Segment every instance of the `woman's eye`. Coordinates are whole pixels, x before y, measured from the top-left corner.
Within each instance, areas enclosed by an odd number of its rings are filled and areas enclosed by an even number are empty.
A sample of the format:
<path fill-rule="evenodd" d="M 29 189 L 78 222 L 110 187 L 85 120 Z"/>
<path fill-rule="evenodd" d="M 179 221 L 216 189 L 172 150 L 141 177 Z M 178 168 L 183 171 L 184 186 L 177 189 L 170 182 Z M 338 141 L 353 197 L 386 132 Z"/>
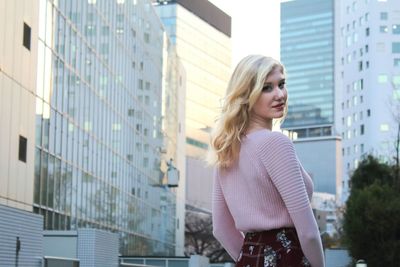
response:
<path fill-rule="evenodd" d="M 284 89 L 285 87 L 285 82 L 281 83 L 280 82 L 279 87 L 280 89 Z"/>
<path fill-rule="evenodd" d="M 263 93 L 264 92 L 272 91 L 272 86 L 270 85 L 265 85 L 262 89 Z"/>

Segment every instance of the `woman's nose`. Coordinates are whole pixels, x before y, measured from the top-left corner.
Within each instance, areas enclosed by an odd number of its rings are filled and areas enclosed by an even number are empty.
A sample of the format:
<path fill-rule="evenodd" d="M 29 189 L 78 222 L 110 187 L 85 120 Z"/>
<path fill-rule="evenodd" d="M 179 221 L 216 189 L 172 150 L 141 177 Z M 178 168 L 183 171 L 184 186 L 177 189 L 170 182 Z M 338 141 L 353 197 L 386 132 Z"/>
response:
<path fill-rule="evenodd" d="M 275 89 L 275 96 L 277 99 L 281 99 L 283 98 L 285 94 L 284 95 L 284 90 L 281 89 L 277 86 Z"/>

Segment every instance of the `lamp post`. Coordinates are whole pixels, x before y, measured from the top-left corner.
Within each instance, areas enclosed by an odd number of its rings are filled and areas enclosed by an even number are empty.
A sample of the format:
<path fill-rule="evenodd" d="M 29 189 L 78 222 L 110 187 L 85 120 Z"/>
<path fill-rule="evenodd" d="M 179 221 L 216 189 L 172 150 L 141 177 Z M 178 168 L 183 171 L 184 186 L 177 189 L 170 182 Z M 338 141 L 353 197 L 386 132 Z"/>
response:
<path fill-rule="evenodd" d="M 361 260 L 357 260 L 356 265 L 356 267 L 367 267 L 367 264 L 364 260 L 360 259 Z"/>
<path fill-rule="evenodd" d="M 179 172 L 177 168 L 173 165 L 173 159 L 171 158 L 167 164 L 168 168 L 167 171 L 168 187 L 177 187 L 179 183 Z"/>

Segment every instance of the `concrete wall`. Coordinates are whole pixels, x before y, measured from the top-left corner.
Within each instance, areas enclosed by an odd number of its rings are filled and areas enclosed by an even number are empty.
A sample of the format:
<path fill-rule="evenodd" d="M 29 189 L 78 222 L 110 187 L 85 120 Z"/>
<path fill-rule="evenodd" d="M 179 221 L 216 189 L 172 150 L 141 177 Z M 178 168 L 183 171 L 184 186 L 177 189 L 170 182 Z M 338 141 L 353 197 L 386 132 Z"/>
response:
<path fill-rule="evenodd" d="M 80 261 L 80 267 L 92 267 L 103 266 L 116 267 L 118 266 L 119 244 L 119 239 L 118 234 L 99 230 L 95 229 L 78 229 L 78 249 L 77 254 Z"/>
<path fill-rule="evenodd" d="M 187 166 L 186 167 L 187 173 L 187 177 L 186 186 L 187 184 L 186 196 L 187 204 L 203 209 L 211 211 L 212 185 L 213 187 L 213 171 L 211 167 L 207 166 L 204 160 L 194 158 L 188 156 L 186 159 Z"/>
<path fill-rule="evenodd" d="M 33 186 L 35 131 L 35 100 L 37 52 L 38 20 L 38 1 L 23 0 L 19 1 L 5 0 L 0 2 L 0 48 L 0 163 L 0 204 L 19 208 L 31 211 L 33 199 Z M 26 163 L 19 160 L 19 135 L 27 138 L 27 152 Z M 24 23 L 31 28 L 30 51 L 23 45 L 23 37 Z"/>
<path fill-rule="evenodd" d="M 79 259 L 80 267 L 92 267 L 103 266 L 116 267 L 118 266 L 119 244 L 119 238 L 118 234 L 96 229 L 79 229 L 76 231 L 45 231 L 44 236 L 45 248 L 44 255 L 57 258 L 75 259 Z"/>
<path fill-rule="evenodd" d="M 21 266 L 40 267 L 42 266 L 43 246 L 43 237 L 42 233 L 43 217 L 39 215 L 29 212 L 1 205 L 0 206 L 0 216 L 1 220 L 0 227 L 0 267 Z M 17 246 L 17 237 L 19 240 L 19 245 L 20 249 L 17 256 L 16 250 Z"/>
<path fill-rule="evenodd" d="M 335 137 L 327 137 L 325 138 L 315 138 L 303 139 L 294 141 L 296 152 L 301 163 L 304 168 L 312 177 L 314 184 L 314 191 L 328 193 L 336 195 L 336 187 L 338 182 L 341 178 L 341 165 L 340 144 L 340 140 Z"/>

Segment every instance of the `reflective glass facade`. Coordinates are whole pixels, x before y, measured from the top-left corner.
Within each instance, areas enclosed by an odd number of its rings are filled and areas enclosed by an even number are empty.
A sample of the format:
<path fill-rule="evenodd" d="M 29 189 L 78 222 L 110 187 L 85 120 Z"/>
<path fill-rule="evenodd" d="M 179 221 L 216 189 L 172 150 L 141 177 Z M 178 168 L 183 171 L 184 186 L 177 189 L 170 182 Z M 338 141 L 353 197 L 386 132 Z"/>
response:
<path fill-rule="evenodd" d="M 36 133 L 34 193 L 34 211 L 45 216 L 44 228 L 48 230 L 66 230 L 84 227 L 92 227 L 120 233 L 120 254 L 125 255 L 171 255 L 175 254 L 176 212 L 176 195 L 169 189 L 160 185 L 163 175 L 160 169 L 164 140 L 162 129 L 162 87 L 164 30 L 150 2 L 142 0 L 125 1 L 121 0 L 53 0 L 41 0 L 39 10 L 38 71 L 36 101 Z"/>
<path fill-rule="evenodd" d="M 208 8 L 210 12 L 221 12 L 221 17 L 225 18 L 230 27 L 230 17 L 221 11 L 216 7 L 199 0 L 198 2 L 199 6 L 195 6 L 194 1 L 162 1 L 166 4 L 161 3 L 155 6 L 170 37 L 172 43 L 176 45 L 176 51 L 185 69 L 186 75 L 186 150 L 188 156 L 203 156 L 208 147 L 209 137 L 209 132 L 215 121 L 219 113 L 220 99 L 224 96 L 230 73 L 231 57 L 231 39 L 228 32 L 224 32 L 211 25 L 210 23 L 200 17 L 204 10 Z M 187 9 L 193 8 L 191 12 Z"/>
<path fill-rule="evenodd" d="M 289 111 L 282 128 L 289 129 L 296 129 L 299 137 L 310 137 L 331 135 L 334 119 L 334 25 L 333 0 L 295 0 L 281 3 L 281 59 L 287 70 L 287 84 L 289 95 Z"/>

